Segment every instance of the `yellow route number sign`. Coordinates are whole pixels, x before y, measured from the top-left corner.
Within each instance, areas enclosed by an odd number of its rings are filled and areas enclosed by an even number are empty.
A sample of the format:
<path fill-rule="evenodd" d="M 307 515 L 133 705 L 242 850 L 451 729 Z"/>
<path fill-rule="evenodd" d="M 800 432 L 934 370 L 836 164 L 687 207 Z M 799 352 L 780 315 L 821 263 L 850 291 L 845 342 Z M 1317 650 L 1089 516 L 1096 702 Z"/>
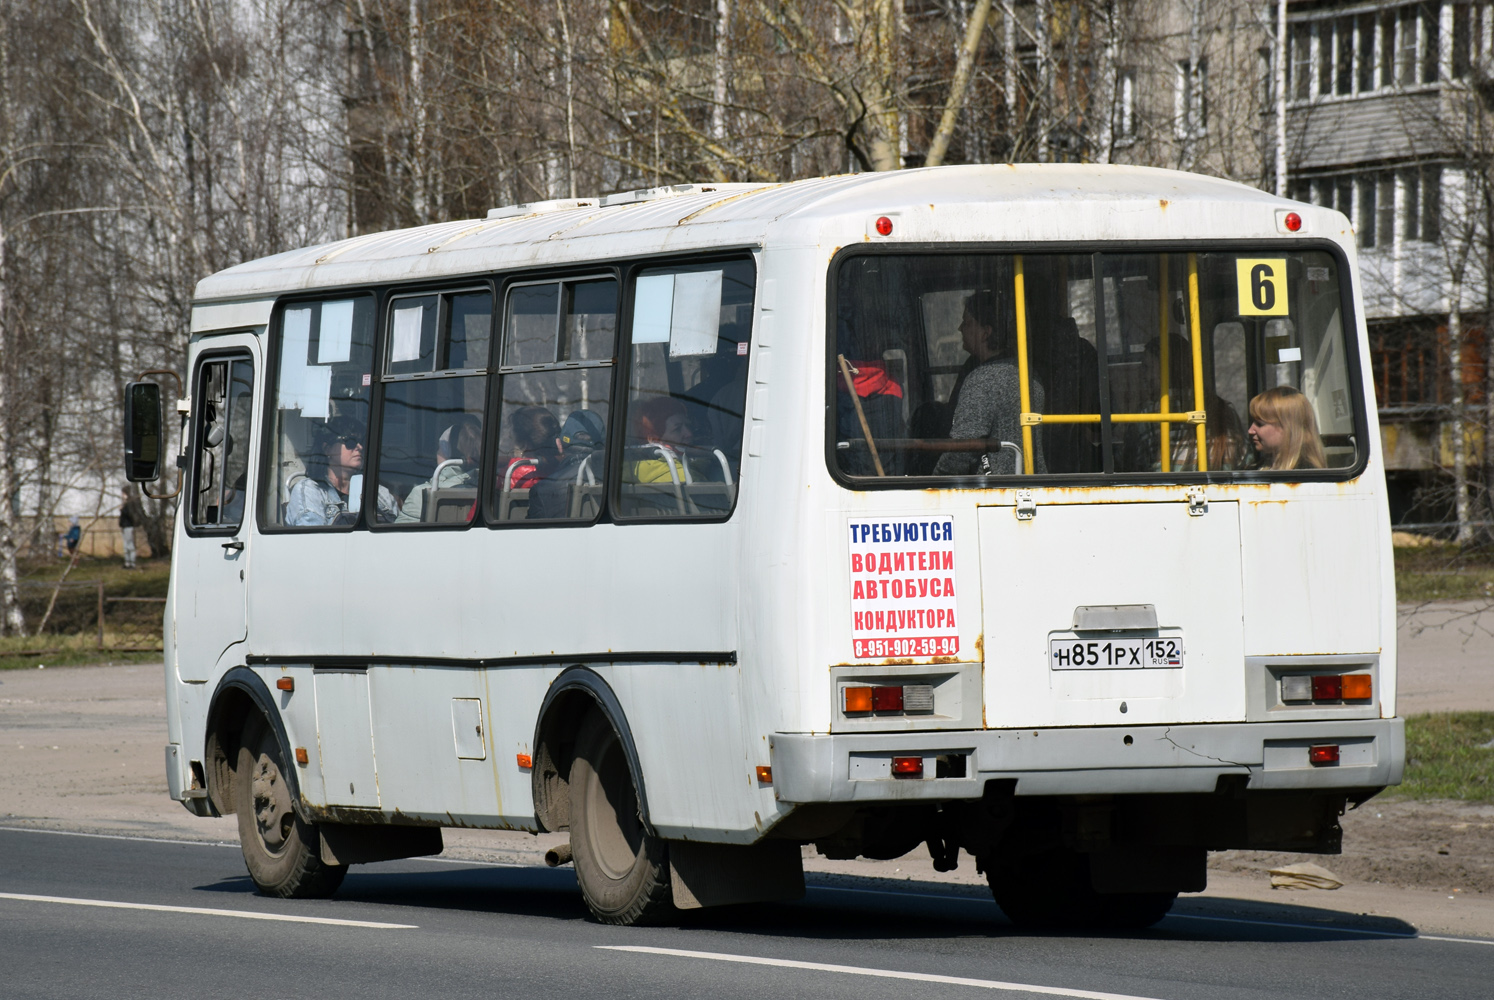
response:
<path fill-rule="evenodd" d="M 1287 263 L 1285 258 L 1265 258 L 1261 259 L 1237 259 L 1238 312 L 1243 316 L 1283 316 L 1289 313 L 1287 273 Z"/>

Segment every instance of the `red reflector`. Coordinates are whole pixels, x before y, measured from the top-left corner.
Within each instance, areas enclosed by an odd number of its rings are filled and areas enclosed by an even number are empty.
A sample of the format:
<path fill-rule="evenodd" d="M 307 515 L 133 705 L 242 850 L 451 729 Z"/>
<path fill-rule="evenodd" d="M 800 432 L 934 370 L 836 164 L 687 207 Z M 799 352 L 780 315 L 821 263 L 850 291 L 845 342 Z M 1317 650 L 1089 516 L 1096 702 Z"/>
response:
<path fill-rule="evenodd" d="M 1296 232 L 1300 230 L 1302 225 L 1302 220 L 1299 214 L 1294 212 L 1288 212 L 1285 216 L 1283 221 L 1287 230 L 1291 232 Z"/>
<path fill-rule="evenodd" d="M 763 784 L 772 784 L 772 771 L 771 766 L 759 765 L 755 767 L 757 781 Z"/>
<path fill-rule="evenodd" d="M 875 227 L 878 234 L 885 237 L 890 235 L 893 230 L 893 224 L 890 218 L 884 216 L 878 218 L 875 223 Z"/>
<path fill-rule="evenodd" d="M 1372 677 L 1368 674 L 1352 674 L 1341 677 L 1343 700 L 1370 700 L 1372 696 Z"/>
<path fill-rule="evenodd" d="M 516 756 L 516 762 L 518 767 L 525 770 L 532 769 L 532 757 L 528 754 L 518 753 Z"/>
<path fill-rule="evenodd" d="M 905 777 L 921 777 L 923 772 L 923 758 L 918 756 L 900 757 L 892 757 L 892 772 L 894 776 Z"/>
<path fill-rule="evenodd" d="M 1312 677 L 1312 696 L 1315 701 L 1326 700 L 1341 700 L 1343 696 L 1342 687 L 1342 677 L 1338 675 L 1318 675 Z"/>
<path fill-rule="evenodd" d="M 903 711 L 903 688 L 899 686 L 879 686 L 872 689 L 873 710 L 878 711 Z"/>
<path fill-rule="evenodd" d="M 1338 745 L 1330 744 L 1314 745 L 1309 748 L 1309 760 L 1312 765 L 1337 764 L 1340 758 L 1340 749 Z"/>
<path fill-rule="evenodd" d="M 873 710 L 873 689 L 869 687 L 846 687 L 844 691 L 844 709 L 846 713 L 869 712 Z"/>
<path fill-rule="evenodd" d="M 276 684 L 277 689 L 283 691 L 290 692 L 294 692 L 294 679 L 290 677 L 282 677 L 277 679 Z"/>

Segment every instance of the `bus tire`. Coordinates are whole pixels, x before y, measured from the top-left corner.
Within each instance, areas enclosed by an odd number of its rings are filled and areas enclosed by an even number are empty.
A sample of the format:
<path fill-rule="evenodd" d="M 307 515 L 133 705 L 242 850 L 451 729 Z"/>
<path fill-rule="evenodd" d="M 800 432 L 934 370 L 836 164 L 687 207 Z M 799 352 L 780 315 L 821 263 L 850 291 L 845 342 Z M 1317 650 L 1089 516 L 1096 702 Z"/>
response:
<path fill-rule="evenodd" d="M 569 776 L 571 848 L 577 880 L 588 908 L 601 923 L 631 926 L 664 922 L 674 915 L 666 842 L 647 833 L 641 821 L 637 796 L 622 744 L 606 717 L 594 712 L 582 723 Z"/>
<path fill-rule="evenodd" d="M 329 896 L 340 886 L 348 867 L 324 864 L 320 856 L 320 837 L 316 827 L 297 816 L 292 805 L 290 787 L 285 778 L 281 749 L 270 727 L 256 716 L 245 725 L 239 749 L 233 785 L 241 848 L 249 874 L 261 894 L 283 898 L 320 898 Z"/>
<path fill-rule="evenodd" d="M 1012 923 L 1024 928 L 1051 930 L 1135 930 L 1151 926 L 1166 916 L 1177 896 L 1177 892 L 1097 893 L 1091 884 L 1088 856 L 1062 847 L 993 864 L 986 869 L 994 899 Z"/>

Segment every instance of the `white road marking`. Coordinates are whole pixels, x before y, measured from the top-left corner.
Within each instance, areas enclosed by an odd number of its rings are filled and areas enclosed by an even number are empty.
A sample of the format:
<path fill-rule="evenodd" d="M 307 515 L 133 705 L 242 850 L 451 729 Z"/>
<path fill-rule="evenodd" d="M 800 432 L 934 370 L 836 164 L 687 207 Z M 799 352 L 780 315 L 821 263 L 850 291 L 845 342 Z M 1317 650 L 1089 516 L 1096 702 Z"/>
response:
<path fill-rule="evenodd" d="M 876 969 L 760 957 L 641 946 L 595 946 L 599 949 L 735 963 L 827 972 L 859 976 L 952 985 L 1011 992 L 1020 992 L 1092 1000 L 1152 1000 L 1156 999 L 1130 995 L 980 979 Z"/>
<path fill-rule="evenodd" d="M 158 843 L 193 846 L 227 847 L 236 849 L 240 847 L 239 842 L 173 839 L 143 836 L 117 835 L 12 826 L 0 826 L 0 832 L 33 833 L 135 842 Z"/>
<path fill-rule="evenodd" d="M 1464 938 L 1413 933 L 1381 931 L 1326 924 L 1312 924 L 1239 918 L 1232 918 L 1173 913 L 1164 919 L 1185 919 L 1205 921 L 1239 923 L 1273 927 L 1303 929 L 1336 933 L 1348 933 L 1397 939 L 1438 941 L 1457 943 L 1494 946 L 1494 940 Z"/>
<path fill-rule="evenodd" d="M 80 898 L 8 893 L 0 893 L 0 898 L 20 901 L 87 906 L 106 908 L 153 911 L 238 918 L 243 919 L 381 929 L 418 929 L 417 925 L 251 912 L 235 910 L 136 903 Z"/>

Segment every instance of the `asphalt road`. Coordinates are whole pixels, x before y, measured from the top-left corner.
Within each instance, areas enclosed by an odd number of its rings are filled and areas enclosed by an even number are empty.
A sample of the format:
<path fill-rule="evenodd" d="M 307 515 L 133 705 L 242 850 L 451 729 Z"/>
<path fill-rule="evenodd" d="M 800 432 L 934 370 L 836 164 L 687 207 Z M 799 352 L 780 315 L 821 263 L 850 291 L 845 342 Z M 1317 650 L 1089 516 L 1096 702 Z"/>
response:
<path fill-rule="evenodd" d="M 1494 973 L 1494 943 L 1406 936 L 1400 932 L 1237 919 L 1188 907 L 1147 932 L 1104 936 L 1054 936 L 1018 932 L 982 897 L 817 885 L 801 903 L 698 912 L 675 928 L 607 928 L 589 920 L 570 871 L 422 859 L 354 868 L 332 901 L 280 901 L 255 895 L 235 846 L 0 829 L 0 997 L 10 1000 L 37 998 L 285 997 L 576 998 L 754 998 L 811 996 L 828 1000 L 1047 996 L 1137 998 L 1488 997 Z"/>

